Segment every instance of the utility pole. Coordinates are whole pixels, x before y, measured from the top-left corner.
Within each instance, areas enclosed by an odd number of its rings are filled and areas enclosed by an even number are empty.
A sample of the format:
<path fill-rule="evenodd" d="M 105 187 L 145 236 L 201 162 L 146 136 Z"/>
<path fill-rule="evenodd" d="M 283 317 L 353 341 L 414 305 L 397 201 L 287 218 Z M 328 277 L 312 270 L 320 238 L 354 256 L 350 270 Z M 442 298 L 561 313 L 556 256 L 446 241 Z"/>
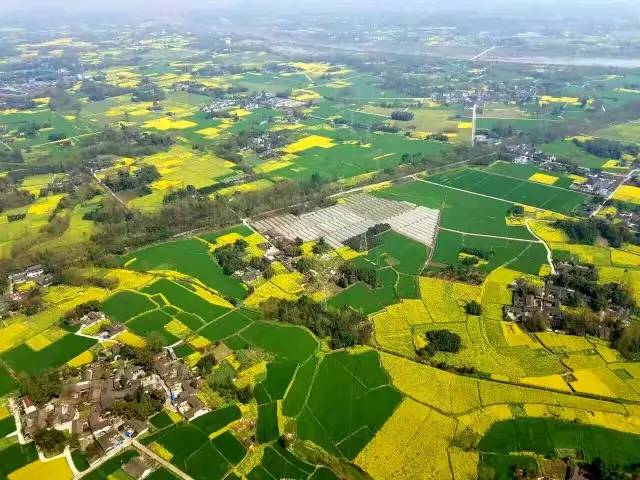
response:
<path fill-rule="evenodd" d="M 475 146 L 476 134 L 477 113 L 477 104 L 473 104 L 472 115 L 472 126 L 471 139 L 471 143 L 472 147 Z"/>

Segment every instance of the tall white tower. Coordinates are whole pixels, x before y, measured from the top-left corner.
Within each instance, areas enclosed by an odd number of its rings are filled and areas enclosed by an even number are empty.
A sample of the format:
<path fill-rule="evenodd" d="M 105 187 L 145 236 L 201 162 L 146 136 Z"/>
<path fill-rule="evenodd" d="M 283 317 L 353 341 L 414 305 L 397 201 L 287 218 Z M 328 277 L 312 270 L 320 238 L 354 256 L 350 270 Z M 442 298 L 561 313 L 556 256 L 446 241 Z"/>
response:
<path fill-rule="evenodd" d="M 471 145 L 475 147 L 476 133 L 477 113 L 477 104 L 473 104 L 472 115 L 472 124 L 471 141 Z"/>

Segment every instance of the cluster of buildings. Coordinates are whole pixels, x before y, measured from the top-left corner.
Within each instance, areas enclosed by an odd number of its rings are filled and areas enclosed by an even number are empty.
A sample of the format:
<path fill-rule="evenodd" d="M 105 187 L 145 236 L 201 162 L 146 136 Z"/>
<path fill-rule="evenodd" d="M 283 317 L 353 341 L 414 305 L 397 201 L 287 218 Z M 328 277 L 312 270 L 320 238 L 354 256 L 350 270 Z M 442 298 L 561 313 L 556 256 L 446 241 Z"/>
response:
<path fill-rule="evenodd" d="M 44 265 L 40 264 L 35 264 L 20 272 L 8 275 L 9 291 L 12 300 L 19 301 L 24 293 L 19 292 L 19 287 L 27 283 L 32 282 L 41 287 L 45 287 L 51 284 L 53 280 L 53 278 L 51 274 L 46 273 Z"/>
<path fill-rule="evenodd" d="M 522 278 L 515 280 L 510 287 L 512 294 L 512 304 L 504 306 L 503 313 L 505 319 L 516 323 L 524 323 L 536 315 L 542 315 L 549 320 L 549 329 L 556 331 L 561 331 L 566 328 L 564 311 L 563 306 L 574 304 L 587 304 L 589 299 L 586 295 L 571 288 L 555 284 L 555 276 L 551 276 L 545 280 L 544 284 L 539 286 L 533 285 Z M 583 271 L 585 276 L 589 276 L 589 267 L 561 262 L 554 262 L 557 273 L 573 271 Z M 613 331 L 611 325 L 602 321 L 606 317 L 605 312 L 600 312 L 600 323 L 597 334 L 599 338 L 610 340 Z M 628 317 L 628 312 L 624 307 L 612 306 L 608 310 L 618 313 L 622 313 L 622 326 L 628 326 L 628 320 L 623 319 Z"/>
<path fill-rule="evenodd" d="M 147 431 L 149 427 L 148 422 L 119 415 L 114 408 L 118 402 L 129 402 L 142 392 L 163 397 L 188 420 L 210 411 L 196 396 L 198 381 L 183 362 L 174 358 L 170 351 L 164 350 L 155 356 L 152 368 L 146 368 L 127 362 L 96 362 L 84 368 L 79 378 L 63 386 L 60 395 L 39 407 L 28 394 L 14 402 L 13 409 L 18 413 L 20 432 L 25 441 L 33 440 L 38 431 L 50 429 L 68 432 L 77 438 L 81 449 L 86 452 L 92 462 L 101 458 L 128 444 L 129 440 Z M 143 472 L 150 468 L 142 459 L 129 467 L 139 472 Z"/>

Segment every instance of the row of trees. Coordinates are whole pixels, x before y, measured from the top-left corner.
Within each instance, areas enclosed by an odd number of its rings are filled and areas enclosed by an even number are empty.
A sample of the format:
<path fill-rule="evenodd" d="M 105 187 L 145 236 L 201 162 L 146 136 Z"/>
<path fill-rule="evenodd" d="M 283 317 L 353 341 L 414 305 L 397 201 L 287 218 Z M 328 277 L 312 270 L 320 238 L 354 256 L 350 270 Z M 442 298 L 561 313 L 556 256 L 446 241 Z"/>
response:
<path fill-rule="evenodd" d="M 125 169 L 119 170 L 114 174 L 107 177 L 104 180 L 105 185 L 115 192 L 130 190 L 134 190 L 143 195 L 151 192 L 149 185 L 162 177 L 154 165 L 144 165 L 133 173 Z"/>
<path fill-rule="evenodd" d="M 612 247 L 617 248 L 621 247 L 624 243 L 640 244 L 640 238 L 637 233 L 632 231 L 623 223 L 614 223 L 605 219 L 587 218 L 578 220 L 559 220 L 555 222 L 555 226 L 565 231 L 572 242 L 582 244 L 593 245 L 599 237 L 606 239 Z"/>
<path fill-rule="evenodd" d="M 261 308 L 264 315 L 267 319 L 305 326 L 320 338 L 329 338 L 331 348 L 338 349 L 358 345 L 368 344 L 371 338 L 372 326 L 366 316 L 350 308 L 342 308 L 337 310 L 329 309 L 303 295 L 299 300 L 293 301 L 282 300 L 273 298 L 262 303 Z"/>

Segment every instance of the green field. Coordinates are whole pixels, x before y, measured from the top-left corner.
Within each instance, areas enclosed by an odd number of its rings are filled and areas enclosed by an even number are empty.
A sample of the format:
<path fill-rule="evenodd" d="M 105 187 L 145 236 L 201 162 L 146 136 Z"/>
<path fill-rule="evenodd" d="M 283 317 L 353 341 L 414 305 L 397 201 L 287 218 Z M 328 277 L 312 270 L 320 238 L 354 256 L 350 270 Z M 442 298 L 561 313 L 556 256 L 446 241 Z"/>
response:
<path fill-rule="evenodd" d="M 252 322 L 240 312 L 242 311 L 232 311 L 212 322 L 199 332 L 200 335 L 214 342 L 220 341 L 238 332 L 250 324 Z"/>
<path fill-rule="evenodd" d="M 596 131 L 595 135 L 599 137 L 620 141 L 625 143 L 640 144 L 640 121 L 636 120 L 628 123 L 618 124 L 612 125 L 604 129 Z"/>
<path fill-rule="evenodd" d="M 139 271 L 160 270 L 173 270 L 196 278 L 209 287 L 225 295 L 240 299 L 246 297 L 246 290 L 242 283 L 234 277 L 224 275 L 221 268 L 210 253 L 208 245 L 203 241 L 196 239 L 190 239 L 161 244 L 133 252 L 123 258 L 122 262 L 129 268 Z"/>
<path fill-rule="evenodd" d="M 436 247 L 430 267 L 437 267 L 441 265 L 461 265 L 459 255 L 463 247 L 478 249 L 485 252 L 490 256 L 488 261 L 481 260 L 477 267 L 484 271 L 489 272 L 501 266 L 506 265 L 523 273 L 537 275 L 542 265 L 547 263 L 546 252 L 543 244 L 497 238 L 482 237 L 447 231 L 440 231 L 437 238 Z"/>
<path fill-rule="evenodd" d="M 588 462 L 598 457 L 610 465 L 630 466 L 640 462 L 640 436 L 599 427 L 591 426 L 552 419 L 534 418 L 519 418 L 494 424 L 478 443 L 478 451 L 482 452 L 483 457 L 488 454 L 508 455 L 519 452 L 532 452 L 548 457 L 558 457 L 561 450 L 575 451 L 578 456 Z"/>
<path fill-rule="evenodd" d="M 114 321 L 123 323 L 145 312 L 155 309 L 159 306 L 147 296 L 133 291 L 122 291 L 117 293 L 102 303 L 102 309 L 107 316 Z"/>
<path fill-rule="evenodd" d="M 128 450 L 109 459 L 94 470 L 93 470 L 85 476 L 83 478 L 91 480 L 106 480 L 111 479 L 116 472 L 124 473 L 120 468 L 130 460 L 139 456 L 136 451 Z"/>
<path fill-rule="evenodd" d="M 38 453 L 34 443 L 30 443 L 26 445 L 15 444 L 3 449 L 0 449 L 0 478 L 5 478 L 14 471 L 38 459 Z"/>
<path fill-rule="evenodd" d="M 228 432 L 211 440 L 207 436 L 223 428 L 240 417 L 240 412 L 236 405 L 216 410 L 197 418 L 191 423 L 184 422 L 166 427 L 141 440 L 146 445 L 156 442 L 172 453 L 171 463 L 195 479 L 200 480 L 219 480 L 225 477 L 231 467 L 243 459 L 246 451 L 242 445 Z"/>
<path fill-rule="evenodd" d="M 564 214 L 570 214 L 588 199 L 587 195 L 569 190 L 502 176 L 471 169 L 463 169 L 429 177 L 429 181 L 443 185 L 497 198 L 512 202 L 541 208 Z"/>
<path fill-rule="evenodd" d="M 408 238 L 393 231 L 387 231 L 377 237 L 381 243 L 373 249 L 368 252 L 366 259 L 372 263 L 378 268 L 386 266 L 390 266 L 398 272 L 410 275 L 417 275 L 422 269 L 427 258 L 427 250 L 424 245 Z"/>
<path fill-rule="evenodd" d="M 607 160 L 597 156 L 590 154 L 570 141 L 567 140 L 539 145 L 540 150 L 549 155 L 554 155 L 559 159 L 565 159 L 580 166 L 588 168 L 599 168 L 603 166 Z"/>
<path fill-rule="evenodd" d="M 162 328 L 172 320 L 172 316 L 160 309 L 156 309 L 142 314 L 132 319 L 126 323 L 128 329 L 138 335 L 145 337 L 151 334 L 156 334 L 160 336 L 166 345 L 170 345 L 179 341 L 179 339 Z"/>
<path fill-rule="evenodd" d="M 502 161 L 497 161 L 484 170 L 489 173 L 502 175 L 523 180 L 528 180 L 533 174 L 540 173 L 550 176 L 554 176 L 559 179 L 552 185 L 557 187 L 566 188 L 570 188 L 573 183 L 572 179 L 559 172 L 553 172 L 541 170 L 535 165 L 523 165 L 510 163 Z"/>
<path fill-rule="evenodd" d="M 525 227 L 506 225 L 505 220 L 509 210 L 513 206 L 510 202 L 489 198 L 421 181 L 413 181 L 395 185 L 387 189 L 375 192 L 375 195 L 393 200 L 406 201 L 427 207 L 441 209 L 441 219 L 440 226 L 447 228 L 464 232 L 524 239 L 534 239 Z"/>
<path fill-rule="evenodd" d="M 318 347 L 318 342 L 308 330 L 300 327 L 288 325 L 281 325 L 263 322 L 255 322 L 242 331 L 241 337 L 246 344 L 261 348 L 271 352 L 283 358 L 295 361 L 303 361 L 309 358 Z"/>
<path fill-rule="evenodd" d="M 1 397 L 13 391 L 17 387 L 17 383 L 5 368 L 0 364 L 0 397 Z"/>
<path fill-rule="evenodd" d="M 19 373 L 37 374 L 47 370 L 60 367 L 65 363 L 95 345 L 96 341 L 91 339 L 70 334 L 38 351 L 34 351 L 24 344 L 14 348 L 2 354 L 2 359 L 14 372 Z"/>
<path fill-rule="evenodd" d="M 219 317 L 230 310 L 228 308 L 218 305 L 211 304 L 187 288 L 170 280 L 162 278 L 145 288 L 141 291 L 150 295 L 161 294 L 169 301 L 172 306 L 191 314 L 196 315 L 207 323 Z"/>
<path fill-rule="evenodd" d="M 353 459 L 371 439 L 400 402 L 401 396 L 390 384 L 386 372 L 381 368 L 377 352 L 372 351 L 356 355 L 343 352 L 336 352 L 325 356 L 318 366 L 311 385 L 308 397 L 297 418 L 298 435 L 302 438 L 311 440 L 329 452 L 338 456 Z"/>

